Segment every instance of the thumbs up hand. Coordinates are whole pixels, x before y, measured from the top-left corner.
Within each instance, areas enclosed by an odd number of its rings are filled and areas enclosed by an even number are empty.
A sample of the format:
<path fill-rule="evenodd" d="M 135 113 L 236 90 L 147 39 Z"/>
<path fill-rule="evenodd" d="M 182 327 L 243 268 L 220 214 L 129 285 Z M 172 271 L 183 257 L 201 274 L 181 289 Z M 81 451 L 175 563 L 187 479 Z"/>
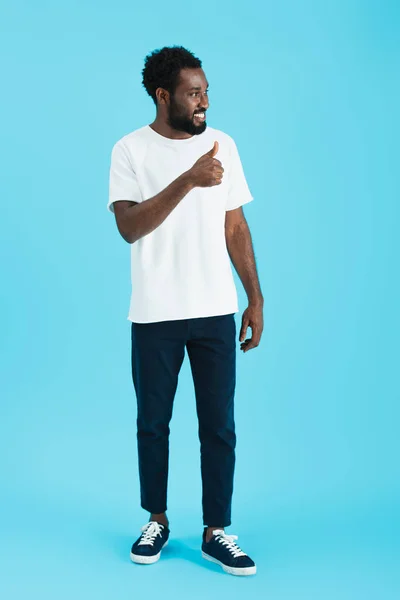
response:
<path fill-rule="evenodd" d="M 224 170 L 220 161 L 215 157 L 219 149 L 219 144 L 215 140 L 213 148 L 200 157 L 194 164 L 188 172 L 189 175 L 195 187 L 209 187 L 221 184 Z"/>

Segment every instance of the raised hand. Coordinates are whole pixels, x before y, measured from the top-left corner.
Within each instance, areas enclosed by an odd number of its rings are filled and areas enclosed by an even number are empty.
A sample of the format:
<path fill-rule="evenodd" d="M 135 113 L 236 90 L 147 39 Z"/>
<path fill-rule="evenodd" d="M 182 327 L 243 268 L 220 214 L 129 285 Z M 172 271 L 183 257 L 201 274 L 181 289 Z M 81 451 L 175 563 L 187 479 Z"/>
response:
<path fill-rule="evenodd" d="M 224 170 L 220 161 L 215 158 L 219 148 L 219 144 L 215 140 L 213 148 L 198 159 L 191 168 L 188 173 L 189 173 L 191 179 L 195 186 L 200 187 L 209 187 L 221 184 Z"/>

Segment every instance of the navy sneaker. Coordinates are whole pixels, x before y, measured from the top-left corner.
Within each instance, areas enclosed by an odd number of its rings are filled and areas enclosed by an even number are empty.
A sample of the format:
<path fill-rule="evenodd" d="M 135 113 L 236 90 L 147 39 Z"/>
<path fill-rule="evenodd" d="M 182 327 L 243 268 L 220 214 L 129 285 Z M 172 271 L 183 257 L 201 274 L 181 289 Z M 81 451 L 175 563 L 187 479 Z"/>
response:
<path fill-rule="evenodd" d="M 161 550 L 167 545 L 170 532 L 167 527 L 155 521 L 151 521 L 142 528 L 142 534 L 131 547 L 130 557 L 133 562 L 143 564 L 151 564 L 157 562 L 159 559 L 161 554 Z"/>
<path fill-rule="evenodd" d="M 227 535 L 222 529 L 214 530 L 213 535 L 209 542 L 206 542 L 206 527 L 203 533 L 202 554 L 203 558 L 220 565 L 224 571 L 230 574 L 242 576 L 252 575 L 256 573 L 256 566 L 253 560 L 241 550 L 235 542 L 239 538 L 235 535 Z"/>

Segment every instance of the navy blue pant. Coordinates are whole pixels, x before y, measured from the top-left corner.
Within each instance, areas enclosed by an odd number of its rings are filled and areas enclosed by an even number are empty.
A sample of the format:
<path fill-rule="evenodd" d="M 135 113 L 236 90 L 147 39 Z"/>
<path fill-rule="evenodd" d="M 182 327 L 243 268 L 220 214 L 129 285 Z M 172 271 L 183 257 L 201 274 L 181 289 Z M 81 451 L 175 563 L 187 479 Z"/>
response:
<path fill-rule="evenodd" d="M 201 460 L 203 520 L 204 525 L 225 527 L 231 524 L 231 506 L 235 461 L 236 440 L 234 418 L 234 397 L 236 378 L 236 326 L 233 313 L 227 315 L 147 323 L 132 323 L 132 374 L 137 400 L 137 429 L 141 506 L 150 513 L 158 514 L 167 511 L 167 490 L 170 424 L 179 373 L 187 349 L 194 383 L 199 429 Z"/>

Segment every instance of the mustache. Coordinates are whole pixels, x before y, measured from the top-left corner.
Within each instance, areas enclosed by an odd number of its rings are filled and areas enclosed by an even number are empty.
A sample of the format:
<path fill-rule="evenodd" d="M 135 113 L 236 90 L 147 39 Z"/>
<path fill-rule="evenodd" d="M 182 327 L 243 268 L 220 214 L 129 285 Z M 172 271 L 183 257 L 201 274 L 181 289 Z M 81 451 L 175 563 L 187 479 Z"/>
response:
<path fill-rule="evenodd" d="M 195 115 L 200 114 L 204 114 L 202 113 L 206 114 L 206 110 L 200 110 L 202 111 L 198 111 L 193 114 Z"/>

